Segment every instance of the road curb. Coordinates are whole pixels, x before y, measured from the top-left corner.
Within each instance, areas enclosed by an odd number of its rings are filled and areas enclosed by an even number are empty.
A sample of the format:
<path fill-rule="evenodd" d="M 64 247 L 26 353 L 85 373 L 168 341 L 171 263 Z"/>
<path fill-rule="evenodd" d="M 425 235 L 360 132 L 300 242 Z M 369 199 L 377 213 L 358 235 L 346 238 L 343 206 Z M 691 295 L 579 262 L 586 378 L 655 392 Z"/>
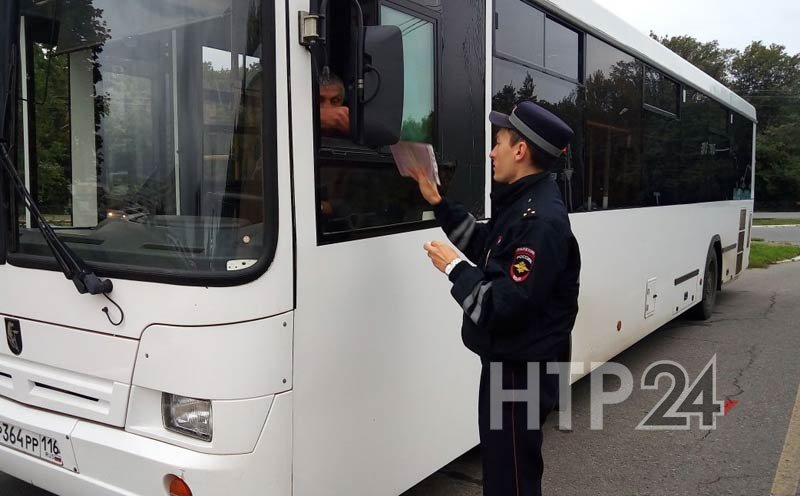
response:
<path fill-rule="evenodd" d="M 781 225 L 753 225 L 753 228 L 795 228 L 800 227 L 800 224 L 785 224 Z"/>
<path fill-rule="evenodd" d="M 776 266 L 778 264 L 782 264 L 796 262 L 800 262 L 800 256 L 794 258 L 775 262 Z"/>

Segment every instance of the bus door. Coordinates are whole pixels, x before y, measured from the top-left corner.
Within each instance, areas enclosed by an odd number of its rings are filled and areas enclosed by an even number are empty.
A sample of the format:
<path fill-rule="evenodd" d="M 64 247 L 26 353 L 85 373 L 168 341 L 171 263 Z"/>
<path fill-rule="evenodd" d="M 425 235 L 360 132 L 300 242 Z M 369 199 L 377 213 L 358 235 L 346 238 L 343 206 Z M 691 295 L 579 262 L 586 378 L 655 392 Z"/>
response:
<path fill-rule="evenodd" d="M 442 190 L 450 199 L 464 203 L 477 218 L 484 218 L 488 146 L 486 138 L 485 33 L 485 2 L 472 2 L 467 10 L 461 1 L 360 1 L 329 0 L 327 12 L 317 12 L 317 2 L 292 2 L 288 17 L 323 14 L 325 44 L 306 45 L 297 23 L 291 22 L 290 44 L 297 253 L 297 301 L 294 349 L 295 367 L 295 440 L 294 483 L 297 494 L 397 494 L 477 443 L 474 414 L 479 362 L 462 346 L 459 331 L 462 312 L 449 295 L 449 281 L 431 265 L 423 249 L 424 242 L 445 237 L 414 181 L 399 173 L 391 148 L 396 141 L 429 146 L 436 160 Z M 359 61 L 355 57 L 363 51 L 364 93 L 359 95 Z M 383 92 L 402 81 L 402 93 L 387 99 Z M 400 39 L 402 55 L 379 40 Z M 387 128 L 395 133 L 392 140 L 384 140 Z M 371 106 L 380 101 L 378 114 Z"/>

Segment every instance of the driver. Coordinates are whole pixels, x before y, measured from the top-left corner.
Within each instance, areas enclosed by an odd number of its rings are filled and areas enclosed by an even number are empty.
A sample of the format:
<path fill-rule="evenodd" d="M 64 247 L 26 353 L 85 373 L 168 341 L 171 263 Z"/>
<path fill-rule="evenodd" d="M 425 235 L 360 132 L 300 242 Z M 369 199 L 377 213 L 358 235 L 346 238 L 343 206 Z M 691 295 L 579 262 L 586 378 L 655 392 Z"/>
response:
<path fill-rule="evenodd" d="M 322 135 L 327 136 L 346 136 L 350 134 L 350 121 L 349 108 L 344 105 L 345 89 L 343 81 L 336 74 L 325 71 L 319 80 L 320 124 Z"/>

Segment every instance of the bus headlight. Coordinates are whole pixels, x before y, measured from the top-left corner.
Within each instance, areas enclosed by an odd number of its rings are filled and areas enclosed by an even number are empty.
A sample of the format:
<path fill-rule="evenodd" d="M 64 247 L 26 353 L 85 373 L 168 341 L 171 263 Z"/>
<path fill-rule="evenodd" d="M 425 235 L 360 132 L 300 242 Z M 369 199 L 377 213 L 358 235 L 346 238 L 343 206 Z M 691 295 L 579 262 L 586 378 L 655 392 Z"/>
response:
<path fill-rule="evenodd" d="M 185 397 L 166 393 L 162 393 L 162 415 L 165 429 L 205 441 L 212 441 L 212 405 L 210 400 L 204 400 Z"/>

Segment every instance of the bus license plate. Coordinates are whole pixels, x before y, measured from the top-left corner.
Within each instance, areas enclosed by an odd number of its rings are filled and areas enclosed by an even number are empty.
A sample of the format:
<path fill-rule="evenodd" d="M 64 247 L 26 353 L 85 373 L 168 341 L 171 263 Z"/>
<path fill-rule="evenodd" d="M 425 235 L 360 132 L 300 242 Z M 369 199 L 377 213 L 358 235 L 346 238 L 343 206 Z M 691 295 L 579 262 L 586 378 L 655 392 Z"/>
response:
<path fill-rule="evenodd" d="M 63 465 L 60 449 L 57 440 L 21 428 L 15 425 L 0 421 L 0 444 L 13 448 L 58 465 Z"/>

